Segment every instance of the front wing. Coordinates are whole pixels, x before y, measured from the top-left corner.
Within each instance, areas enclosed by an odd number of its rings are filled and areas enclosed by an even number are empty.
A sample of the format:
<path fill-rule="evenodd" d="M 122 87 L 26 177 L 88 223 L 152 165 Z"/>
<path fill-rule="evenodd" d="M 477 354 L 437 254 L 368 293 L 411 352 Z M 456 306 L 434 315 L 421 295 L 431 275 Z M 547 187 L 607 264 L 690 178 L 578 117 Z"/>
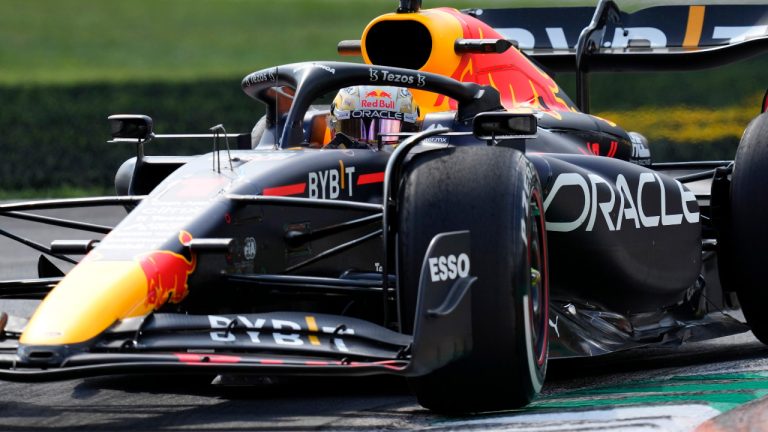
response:
<path fill-rule="evenodd" d="M 411 337 L 359 319 L 321 314 L 310 315 L 294 312 L 275 312 L 263 314 L 224 315 L 193 315 L 162 313 L 123 321 L 114 326 L 86 348 L 77 346 L 49 347 L 19 346 L 18 338 L 26 320 L 13 317 L 7 319 L 4 334 L 6 338 L 0 345 L 0 379 L 12 381 L 38 381 L 61 380 L 108 374 L 153 373 L 234 373 L 320 375 L 367 375 L 385 373 L 404 374 L 409 364 Z"/>

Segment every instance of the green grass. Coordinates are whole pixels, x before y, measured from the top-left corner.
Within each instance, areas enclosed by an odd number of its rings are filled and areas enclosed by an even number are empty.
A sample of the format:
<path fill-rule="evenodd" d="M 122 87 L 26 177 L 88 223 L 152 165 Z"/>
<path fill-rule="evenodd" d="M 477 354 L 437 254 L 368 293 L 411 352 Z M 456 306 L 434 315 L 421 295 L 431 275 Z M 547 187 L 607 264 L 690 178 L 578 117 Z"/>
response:
<path fill-rule="evenodd" d="M 337 56 L 335 46 L 340 39 L 359 39 L 366 24 L 380 14 L 394 11 L 397 0 L 136 0 L 4 0 L 0 20 L 0 86 L 140 82 L 186 82 L 198 80 L 231 79 L 233 83 L 254 70 L 278 64 L 310 60 L 356 60 Z M 704 90 L 691 89 L 680 92 L 681 75 L 622 74 L 622 82 L 638 82 L 640 86 L 628 85 L 620 87 L 621 97 L 616 97 L 614 84 L 603 90 L 598 75 L 594 79 L 596 109 L 627 108 L 632 105 L 654 103 L 659 95 L 684 95 L 682 99 L 661 102 L 701 104 L 701 98 L 709 98 L 703 104 L 708 106 L 737 103 L 754 90 L 753 82 L 763 76 L 765 63 L 733 66 L 727 73 L 703 72 Z M 459 8 L 472 7 L 549 6 L 553 5 L 582 6 L 595 4 L 597 0 L 482 0 L 424 0 L 424 7 L 449 6 Z M 628 10 L 666 3 L 660 0 L 619 0 L 621 8 Z M 734 80 L 731 74 L 743 70 L 744 77 Z M 568 90 L 571 86 L 567 78 L 563 83 Z M 731 91 L 708 91 L 734 87 Z M 648 88 L 650 82 L 658 91 Z"/>
<path fill-rule="evenodd" d="M 241 77 L 258 68 L 297 61 L 338 59 L 336 44 L 340 39 L 359 39 L 366 24 L 380 14 L 394 11 L 398 2 L 378 0 L 153 0 L 3 0 L 0 18 L 0 84 L 31 84 L 143 81 L 182 81 L 228 77 Z M 462 1 L 439 2 L 427 0 L 427 6 L 445 5 L 458 7 L 477 6 L 478 2 Z M 493 0 L 482 4 L 499 7 L 509 2 Z"/>
<path fill-rule="evenodd" d="M 202 132 L 212 124 L 225 123 L 228 130 L 248 131 L 260 114 L 260 106 L 243 95 L 238 83 L 245 74 L 269 66 L 308 60 L 355 60 L 337 56 L 336 45 L 340 39 L 359 39 L 366 24 L 378 15 L 395 10 L 398 0 L 30 0 L 2 0 L 0 19 L 0 189 L 0 198 L 17 197 L 68 196 L 102 194 L 111 187 L 99 189 L 92 185 L 109 185 L 119 164 L 132 154 L 129 148 L 104 145 L 109 132 L 105 119 L 112 112 L 146 113 L 154 118 L 157 133 Z M 618 112 L 627 127 L 637 127 L 637 107 L 703 107 L 756 113 L 761 96 L 768 57 L 764 57 L 717 69 L 691 73 L 654 73 L 594 74 L 591 81 L 593 112 Z M 730 155 L 738 138 L 733 134 L 705 149 L 675 141 L 654 142 L 654 153 L 664 161 Z M 424 7 L 450 6 L 460 8 L 577 6 L 594 5 L 597 0 L 424 0 Z M 660 0 L 618 0 L 623 11 L 667 3 Z M 571 96 L 575 96 L 573 74 L 563 74 L 556 79 Z M 651 135 L 662 130 L 654 125 L 644 125 L 641 131 Z M 165 154 L 165 150 L 153 145 L 150 151 Z M 82 189 L 58 187 L 65 183 Z M 660 108 L 657 116 L 671 115 Z"/>
<path fill-rule="evenodd" d="M 0 15 L 0 84 L 148 81 L 179 81 L 244 75 L 263 66 L 305 59 L 309 56 L 323 59 L 335 57 L 335 44 L 339 38 L 357 38 L 367 18 L 392 7 L 388 3 L 372 1 L 357 1 L 358 8 L 342 8 L 340 0 L 325 2 L 303 0 L 257 1 L 217 0 L 135 0 L 129 1 L 105 0 L 3 0 L 4 13 Z"/>
<path fill-rule="evenodd" d="M 155 0 L 3 0 L 0 17 L 0 85 L 141 81 L 182 81 L 228 77 L 240 77 L 259 68 L 296 61 L 339 59 L 334 48 L 340 39 L 358 39 L 367 23 L 380 14 L 395 11 L 397 0 Z M 574 6 L 595 5 L 593 0 L 520 1 L 500 0 L 472 1 L 468 0 L 424 0 L 424 7 L 493 7 L 560 5 Z M 619 1 L 623 8 L 656 4 L 660 1 Z"/>

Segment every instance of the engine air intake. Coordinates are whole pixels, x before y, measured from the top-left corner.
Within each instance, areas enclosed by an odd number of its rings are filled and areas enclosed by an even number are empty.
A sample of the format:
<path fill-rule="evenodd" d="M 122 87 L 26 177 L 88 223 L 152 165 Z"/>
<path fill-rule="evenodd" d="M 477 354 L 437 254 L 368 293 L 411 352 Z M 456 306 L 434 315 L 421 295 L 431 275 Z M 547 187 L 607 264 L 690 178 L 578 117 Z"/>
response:
<path fill-rule="evenodd" d="M 379 65 L 405 68 L 417 70 L 426 64 L 430 57 L 432 50 L 432 37 L 428 29 L 420 22 L 403 20 L 404 21 L 380 21 L 370 28 L 365 39 L 365 47 L 368 56 L 372 63 Z"/>

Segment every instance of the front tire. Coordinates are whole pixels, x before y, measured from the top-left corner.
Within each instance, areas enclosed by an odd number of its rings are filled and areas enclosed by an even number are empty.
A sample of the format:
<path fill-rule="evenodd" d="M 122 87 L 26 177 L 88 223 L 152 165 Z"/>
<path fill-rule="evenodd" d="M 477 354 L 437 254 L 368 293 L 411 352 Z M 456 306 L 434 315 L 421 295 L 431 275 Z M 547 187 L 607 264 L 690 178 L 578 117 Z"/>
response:
<path fill-rule="evenodd" d="M 473 146 L 444 149 L 416 155 L 406 168 L 399 198 L 399 282 L 404 330 L 412 333 L 416 315 L 416 302 L 420 269 L 429 242 L 438 233 L 469 229 L 471 238 L 472 275 L 479 278 L 471 288 L 473 349 L 470 354 L 424 376 L 411 379 L 411 384 L 421 405 L 437 412 L 458 413 L 517 408 L 527 405 L 541 389 L 546 372 L 548 352 L 548 277 L 544 216 L 541 187 L 535 169 L 523 154 L 515 150 L 495 147 Z"/>

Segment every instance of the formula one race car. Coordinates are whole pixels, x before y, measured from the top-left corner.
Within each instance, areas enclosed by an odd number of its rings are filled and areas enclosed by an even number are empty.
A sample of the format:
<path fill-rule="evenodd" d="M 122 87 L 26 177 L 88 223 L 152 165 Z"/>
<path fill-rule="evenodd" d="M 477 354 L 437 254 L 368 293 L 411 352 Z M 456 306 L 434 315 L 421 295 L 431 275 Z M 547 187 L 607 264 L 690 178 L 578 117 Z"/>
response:
<path fill-rule="evenodd" d="M 59 259 L 85 255 L 67 275 L 45 257 L 39 258 L 40 279 L 0 282 L 3 298 L 45 298 L 30 320 L 3 315 L 0 380 L 39 381 L 125 373 L 348 375 L 394 374 L 407 377 L 421 405 L 442 412 L 484 411 L 524 406 L 540 391 L 550 358 L 593 356 L 648 345 L 701 340 L 750 330 L 768 343 L 768 317 L 759 310 L 768 298 L 762 285 L 768 214 L 768 114 L 760 114 L 747 128 L 734 161 L 652 163 L 646 139 L 589 113 L 588 72 L 603 70 L 659 70 L 707 67 L 754 55 L 768 48 L 768 6 L 661 6 L 626 14 L 611 1 L 601 1 L 596 8 L 459 10 L 444 8 L 420 10 L 420 1 L 403 1 L 397 11 L 372 20 L 359 41 L 341 41 L 339 52 L 361 55 L 365 63 L 309 62 L 272 67 L 249 74 L 241 81 L 244 92 L 266 106 L 266 113 L 250 134 L 227 134 L 220 125 L 213 129 L 214 152 L 194 157 L 144 156 L 142 147 L 154 139 L 192 137 L 154 135 L 150 118 L 138 115 L 110 116 L 114 141 L 136 143 L 139 153 L 120 168 L 116 178 L 118 196 L 3 204 L 0 215 L 105 234 L 101 239 L 54 241 L 49 248 L 4 231 L 0 233 Z M 29 211 L 105 205 L 125 206 L 128 216 L 114 228 L 40 215 Z M 394 97 L 411 94 L 421 131 L 371 130 L 373 125 L 415 113 L 413 104 L 393 113 Z M 327 118 L 358 119 L 372 140 L 335 142 Z M 577 103 L 573 103 L 544 70 L 577 71 Z M 353 110 L 327 96 L 346 94 L 360 102 Z M 737 308 L 736 293 L 748 322 L 742 323 L 722 311 Z"/>

